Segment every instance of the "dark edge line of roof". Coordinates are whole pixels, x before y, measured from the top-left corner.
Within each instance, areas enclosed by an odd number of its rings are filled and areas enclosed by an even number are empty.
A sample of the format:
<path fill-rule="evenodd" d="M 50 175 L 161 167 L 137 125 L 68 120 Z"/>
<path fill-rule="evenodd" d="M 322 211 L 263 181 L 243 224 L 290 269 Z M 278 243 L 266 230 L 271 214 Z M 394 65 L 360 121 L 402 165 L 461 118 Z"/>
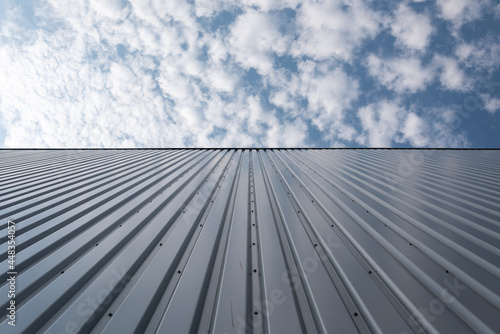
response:
<path fill-rule="evenodd" d="M 389 148 L 378 147 L 376 148 L 352 148 L 346 147 L 342 148 L 316 147 L 274 147 L 264 148 L 242 147 L 222 147 L 218 148 L 0 148 L 0 151 L 7 151 L 18 150 L 29 151 L 50 150 L 54 151 L 59 150 L 127 150 L 446 150 L 496 150 L 500 150 L 500 148 Z"/>

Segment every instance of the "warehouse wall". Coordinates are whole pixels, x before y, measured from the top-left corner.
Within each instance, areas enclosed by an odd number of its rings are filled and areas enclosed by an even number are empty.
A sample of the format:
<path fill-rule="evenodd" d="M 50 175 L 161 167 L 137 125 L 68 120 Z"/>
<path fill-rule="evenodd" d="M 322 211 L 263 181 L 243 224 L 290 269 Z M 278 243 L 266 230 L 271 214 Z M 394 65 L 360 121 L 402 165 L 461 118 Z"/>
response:
<path fill-rule="evenodd" d="M 500 332 L 500 150 L 418 150 L 199 149 L 186 150 L 0 150 L 0 224 L 1 282 L 0 289 L 0 333 L 45 332 L 146 333 L 325 333 Z M 8 229 L 15 222 L 15 327 L 9 325 L 9 284 Z"/>

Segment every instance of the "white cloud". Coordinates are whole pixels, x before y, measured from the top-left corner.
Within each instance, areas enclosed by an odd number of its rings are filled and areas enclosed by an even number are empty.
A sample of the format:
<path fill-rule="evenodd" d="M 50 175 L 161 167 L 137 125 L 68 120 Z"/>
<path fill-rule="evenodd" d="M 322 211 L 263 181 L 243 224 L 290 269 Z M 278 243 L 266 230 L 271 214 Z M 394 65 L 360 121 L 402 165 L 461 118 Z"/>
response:
<path fill-rule="evenodd" d="M 470 43 L 462 42 L 457 43 L 455 54 L 459 61 L 461 63 L 470 68 L 474 68 L 475 70 L 492 72 L 499 66 L 498 61 L 500 58 L 500 44 L 496 35 L 495 37 L 486 36 L 485 38 Z"/>
<path fill-rule="evenodd" d="M 267 145 L 266 147 L 307 147 L 305 144 L 307 128 L 303 121 L 297 120 L 291 124 L 281 125 L 276 125 L 268 132 Z"/>
<path fill-rule="evenodd" d="M 416 106 L 412 106 L 412 110 L 407 116 L 401 129 L 401 136 L 395 140 L 401 142 L 409 141 L 410 144 L 416 147 L 468 147 L 469 145 L 465 131 L 461 128 L 467 121 L 468 115 L 459 112 L 457 108 L 451 107 L 427 108 L 420 108 Z"/>
<path fill-rule="evenodd" d="M 468 87 L 466 72 L 477 68 L 491 72 L 498 68 L 500 48 L 495 36 L 487 36 L 480 41 L 460 41 L 454 55 L 435 56 L 430 62 L 422 63 L 422 59 L 437 28 L 431 25 L 428 12 L 416 13 L 406 0 L 393 14 L 376 11 L 374 2 L 361 0 L 289 1 L 254 0 L 186 1 L 135 0 L 41 1 L 34 6 L 34 19 L 30 21 L 15 1 L 8 0 L 8 13 L 0 24 L 0 118 L 6 131 L 4 146 L 16 147 L 147 146 L 305 146 L 313 144 L 307 128 L 318 130 L 321 141 L 339 146 L 355 142 L 370 145 L 388 145 L 397 140 L 419 145 L 436 143 L 432 138 L 446 138 L 445 143 L 453 143 L 443 114 L 402 108 L 404 95 L 423 91 L 437 77 L 445 89 L 464 91 Z M 384 101 L 373 103 L 374 96 L 363 90 L 364 71 L 357 64 L 369 52 L 363 64 L 374 79 L 392 91 L 398 102 Z M 396 39 L 395 55 L 383 60 L 373 40 L 387 34 L 387 26 Z M 456 16 L 447 6 L 443 11 L 455 23 L 473 12 L 466 5 Z M 484 99 L 485 107 L 493 114 L 498 108 L 498 99 Z M 250 67 L 258 72 L 255 86 L 247 81 Z M 367 105 L 359 110 L 360 101 Z M 225 25 L 214 30 L 212 25 Z"/>
<path fill-rule="evenodd" d="M 485 8 L 489 5 L 490 1 L 488 0 L 437 0 L 437 4 L 440 10 L 441 16 L 443 19 L 450 21 L 454 24 L 456 28 L 460 27 L 464 23 L 477 19 L 481 17 Z"/>
<path fill-rule="evenodd" d="M 433 60 L 436 66 L 440 72 L 439 77 L 442 86 L 449 90 L 465 91 L 471 89 L 471 82 L 466 76 L 463 70 L 460 68 L 457 60 L 453 58 L 437 55 Z"/>
<path fill-rule="evenodd" d="M 272 92 L 269 101 L 274 105 L 279 108 L 281 108 L 286 111 L 292 111 L 293 113 L 293 110 L 298 108 L 298 106 L 293 96 L 288 92 L 284 90 L 278 90 L 280 91 Z"/>
<path fill-rule="evenodd" d="M 286 8 L 295 8 L 303 1 L 299 0 L 242 0 L 241 2 L 248 6 L 252 7 L 253 6 L 257 7 L 260 9 L 265 11 L 281 9 Z"/>
<path fill-rule="evenodd" d="M 213 65 L 215 66 L 206 69 L 207 73 L 207 77 L 210 81 L 212 86 L 216 91 L 221 92 L 232 93 L 234 90 L 238 80 L 238 78 L 235 73 L 222 66 Z"/>
<path fill-rule="evenodd" d="M 359 144 L 374 147 L 391 147 L 393 142 L 402 143 L 408 143 L 415 147 L 467 147 L 469 144 L 466 134 L 462 127 L 466 121 L 466 117 L 456 110 L 458 109 L 444 107 L 436 108 L 421 108 L 414 105 L 408 110 L 401 106 L 399 101 L 382 100 L 376 103 L 370 104 L 362 108 L 358 112 L 358 116 L 361 122 L 362 128 L 362 133 L 355 139 Z"/>
<path fill-rule="evenodd" d="M 295 56 L 307 56 L 318 60 L 336 58 L 336 59 L 349 60 L 352 56 L 353 50 L 361 44 L 363 40 L 375 36 L 379 30 L 381 19 L 378 13 L 373 11 L 360 0 L 353 0 L 348 2 L 336 1 L 329 1 L 307 2 L 303 3 L 297 11 L 297 23 L 300 34 L 298 39 L 294 44 L 292 48 L 292 54 Z"/>
<path fill-rule="evenodd" d="M 338 136 L 340 132 L 344 137 L 350 137 L 344 139 L 351 140 L 350 131 L 345 129 L 346 125 L 344 121 L 346 110 L 350 107 L 351 103 L 357 99 L 359 95 L 359 85 L 357 81 L 347 75 L 341 68 L 337 67 L 331 68 L 326 64 L 318 66 L 313 62 L 307 61 L 299 64 L 299 73 L 300 83 L 299 94 L 308 101 L 308 118 L 313 119 L 312 123 L 321 131 L 325 131 L 329 133 Z"/>
<path fill-rule="evenodd" d="M 90 0 L 89 3 L 90 7 L 99 15 L 113 20 L 123 19 L 128 13 L 128 9 L 123 1 L 119 0 Z"/>
<path fill-rule="evenodd" d="M 485 99 L 485 109 L 492 114 L 494 114 L 498 111 L 500 110 L 500 98 L 492 97 L 490 97 Z"/>
<path fill-rule="evenodd" d="M 1 33 L 10 42 L 0 47 L 0 58 L 3 65 L 0 69 L 0 112 L 7 131 L 4 146 L 11 147 L 100 147 L 147 146 L 180 147 L 185 145 L 200 146 L 265 146 L 270 143 L 285 145 L 305 145 L 304 140 L 307 136 L 307 128 L 301 120 L 277 120 L 273 110 L 264 109 L 260 100 L 236 89 L 242 72 L 237 65 L 228 61 L 228 54 L 239 58 L 243 63 L 254 62 L 258 68 L 263 68 L 259 62 L 259 53 L 275 52 L 283 48 L 276 39 L 267 40 L 264 31 L 254 39 L 250 30 L 236 40 L 238 54 L 230 54 L 224 37 L 207 34 L 200 37 L 193 10 L 183 2 L 168 3 L 132 1 L 128 8 L 120 2 L 92 2 L 88 8 L 78 2 L 67 4 L 52 2 L 37 9 L 37 14 L 42 18 L 40 26 L 51 27 L 26 34 L 18 24 L 2 24 Z M 252 11 L 242 17 L 243 23 L 266 24 L 264 28 L 274 27 L 275 23 L 268 15 Z M 247 61 L 244 54 L 255 41 L 261 48 Z M 200 60 L 203 50 L 207 51 L 208 61 L 202 64 Z M 241 33 L 247 27 L 235 25 Z M 295 139 L 286 141 L 286 136 L 292 134 Z M 222 135 L 212 135 L 217 127 Z M 212 42 L 219 41 L 220 50 Z M 276 31 L 275 38 L 281 35 Z M 117 51 L 120 45 L 122 54 Z"/>
<path fill-rule="evenodd" d="M 400 107 L 399 103 L 384 100 L 378 103 L 368 105 L 362 108 L 358 112 L 358 117 L 360 120 L 363 131 L 361 135 L 356 139 L 358 143 L 372 147 L 390 147 L 399 129 L 401 120 L 405 111 Z"/>
<path fill-rule="evenodd" d="M 382 84 L 388 88 L 400 93 L 409 92 L 413 93 L 425 89 L 427 85 L 433 80 L 434 75 L 431 68 L 423 67 L 419 59 L 413 57 L 405 58 L 382 59 L 373 54 L 368 57 L 366 64 L 370 74 Z"/>
<path fill-rule="evenodd" d="M 262 75 L 268 75 L 273 69 L 273 53 L 280 55 L 284 53 L 288 47 L 288 37 L 280 33 L 276 17 L 274 18 L 269 14 L 251 9 L 244 14 L 240 15 L 232 27 L 229 39 L 229 49 L 231 53 L 240 64 L 246 69 L 253 67 Z"/>
<path fill-rule="evenodd" d="M 404 139 L 408 140 L 413 147 L 424 147 L 428 145 L 429 139 L 426 135 L 423 134 L 424 124 L 425 126 L 424 120 L 415 113 L 412 112 L 407 115 L 406 119 L 403 124 L 401 131 Z"/>
<path fill-rule="evenodd" d="M 391 25 L 391 31 L 399 43 L 409 48 L 421 51 L 425 51 L 429 44 L 431 34 L 433 34 L 434 30 L 429 15 L 423 14 L 418 14 L 405 4 L 404 3 L 399 5 L 395 13 L 395 18 Z"/>
<path fill-rule="evenodd" d="M 276 71 L 269 79 L 268 84 L 275 87 L 270 96 L 270 102 L 276 106 L 283 109 L 288 115 L 309 120 L 323 135 L 322 139 L 331 143 L 340 140 L 353 141 L 357 131 L 346 119 L 348 112 L 359 96 L 360 92 L 358 81 L 351 77 L 340 67 L 335 65 L 335 62 L 315 62 L 310 60 L 299 62 L 297 74 L 283 71 Z"/>
<path fill-rule="evenodd" d="M 242 8 L 246 10 L 251 9 L 256 9 L 260 11 L 270 11 L 288 8 L 294 9 L 304 1 L 300 0 L 230 0 L 195 0 L 194 5 L 196 16 L 201 17 L 209 17 L 219 12 L 226 11 L 232 11 L 238 8 Z"/>
<path fill-rule="evenodd" d="M 398 131 L 402 116 L 405 112 L 405 110 L 401 108 L 398 102 L 383 100 L 379 102 L 371 104 L 359 109 L 358 113 L 358 117 L 361 121 L 362 133 L 356 140 L 359 144 L 371 147 L 390 147 Z"/>

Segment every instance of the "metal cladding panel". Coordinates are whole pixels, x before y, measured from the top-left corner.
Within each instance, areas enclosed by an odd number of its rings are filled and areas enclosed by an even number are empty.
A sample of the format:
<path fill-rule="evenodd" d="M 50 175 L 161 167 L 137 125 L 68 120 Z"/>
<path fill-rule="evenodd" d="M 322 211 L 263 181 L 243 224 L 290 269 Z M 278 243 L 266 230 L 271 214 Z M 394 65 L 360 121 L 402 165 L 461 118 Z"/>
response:
<path fill-rule="evenodd" d="M 0 245 L 2 282 L 0 286 L 0 333 L 360 333 L 463 333 L 467 332 L 500 333 L 500 150 L 457 150 L 213 149 L 184 150 L 0 150 Z M 6 281 L 9 277 L 8 222 L 15 222 L 15 284 Z M 9 325 L 10 301 L 15 300 L 15 327 Z M 7 296 L 14 285 L 15 298 Z"/>

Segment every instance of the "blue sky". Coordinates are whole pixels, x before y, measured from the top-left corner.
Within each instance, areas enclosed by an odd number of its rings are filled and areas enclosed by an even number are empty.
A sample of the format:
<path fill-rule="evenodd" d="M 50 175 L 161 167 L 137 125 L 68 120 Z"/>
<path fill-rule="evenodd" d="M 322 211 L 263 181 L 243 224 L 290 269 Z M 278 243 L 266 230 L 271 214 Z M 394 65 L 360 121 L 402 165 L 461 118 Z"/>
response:
<path fill-rule="evenodd" d="M 0 147 L 386 147 L 500 147 L 500 3 L 490 0 L 383 1 L 215 0 L 168 1 L 152 0 L 24 1 L 0 0 Z"/>

